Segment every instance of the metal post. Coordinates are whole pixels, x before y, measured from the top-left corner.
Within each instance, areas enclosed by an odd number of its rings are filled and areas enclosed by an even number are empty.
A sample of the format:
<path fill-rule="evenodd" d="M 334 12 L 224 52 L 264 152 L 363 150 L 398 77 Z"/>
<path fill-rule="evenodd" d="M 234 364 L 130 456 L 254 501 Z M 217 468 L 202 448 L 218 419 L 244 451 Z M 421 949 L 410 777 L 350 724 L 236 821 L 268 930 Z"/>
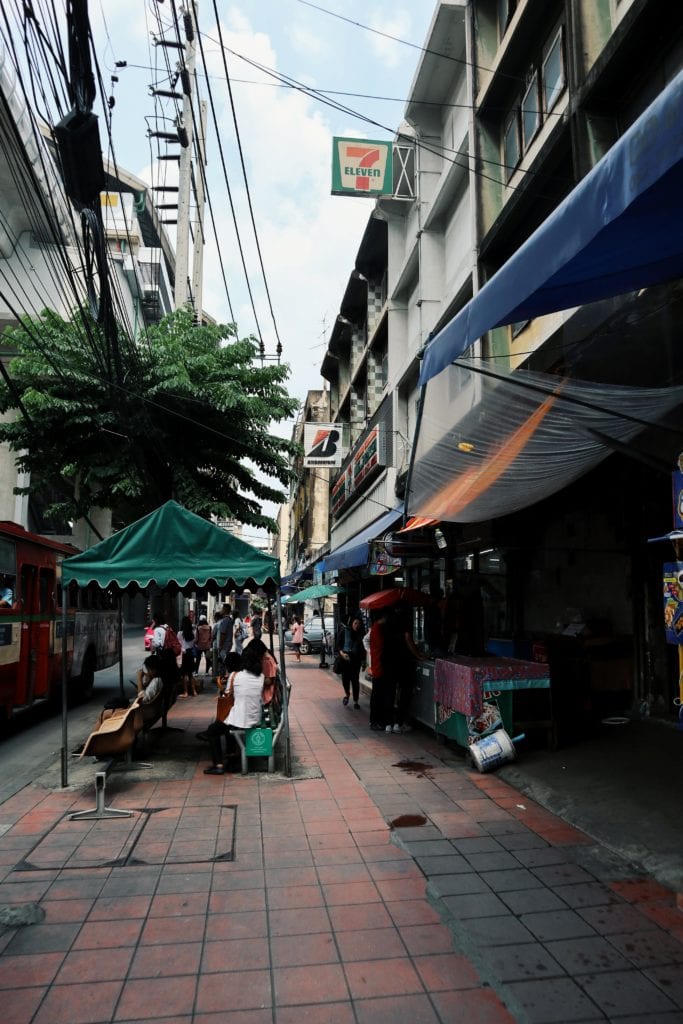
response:
<path fill-rule="evenodd" d="M 325 625 L 325 619 L 323 611 L 323 602 L 320 598 L 318 602 L 321 621 L 321 630 L 322 636 L 320 662 L 318 666 L 322 669 L 329 667 L 326 659 L 327 649 L 327 635 Z"/>
<path fill-rule="evenodd" d="M 201 326 L 202 322 L 203 287 L 203 259 L 205 239 L 204 234 L 204 221 L 205 193 L 204 180 L 206 161 L 206 151 L 205 146 L 207 114 L 207 102 L 203 99 L 200 103 L 200 129 L 197 140 L 198 158 L 198 172 L 196 178 L 196 206 L 194 224 L 194 240 L 192 288 L 197 323 Z"/>
<path fill-rule="evenodd" d="M 67 648 L 68 605 L 69 592 L 62 579 L 62 705 L 62 738 L 61 761 L 61 784 L 63 788 L 68 787 L 68 720 L 67 657 L 68 653 Z"/>
<path fill-rule="evenodd" d="M 118 598 L 118 642 L 119 664 L 119 674 L 120 692 L 122 699 L 124 695 L 123 651 L 123 639 L 122 616 L 122 594 L 119 593 Z"/>
<path fill-rule="evenodd" d="M 195 15 L 196 3 L 189 7 L 189 15 L 192 20 L 194 31 L 191 38 L 187 40 L 185 50 L 185 69 L 187 73 L 184 77 L 189 84 L 189 88 L 184 88 L 183 111 L 183 122 L 187 137 L 188 144 L 180 150 L 175 275 L 174 305 L 177 310 L 187 304 L 188 294 L 189 242 L 193 118 L 192 101 L 192 91 L 195 87 L 196 36 L 197 32 Z"/>
<path fill-rule="evenodd" d="M 280 664 L 282 685 L 283 717 L 285 736 L 285 775 L 291 778 L 291 756 L 289 722 L 288 705 L 288 690 L 286 674 L 285 657 L 285 649 L 281 594 L 279 587 L 276 594 L 277 619 L 280 650 Z"/>

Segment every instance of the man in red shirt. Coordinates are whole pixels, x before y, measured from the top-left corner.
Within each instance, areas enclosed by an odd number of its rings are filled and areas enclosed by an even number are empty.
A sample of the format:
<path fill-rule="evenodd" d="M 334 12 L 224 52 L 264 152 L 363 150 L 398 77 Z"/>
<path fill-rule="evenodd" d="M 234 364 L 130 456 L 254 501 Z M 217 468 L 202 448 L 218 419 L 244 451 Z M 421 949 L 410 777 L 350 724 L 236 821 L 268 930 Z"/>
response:
<path fill-rule="evenodd" d="M 386 673 L 386 655 L 385 651 L 387 612 L 381 609 L 373 623 L 370 630 L 370 672 L 372 679 L 372 687 L 370 701 L 370 728 L 377 732 L 384 732 L 387 724 L 393 722 L 393 709 L 388 706 L 390 699 L 393 706 L 394 687 Z"/>

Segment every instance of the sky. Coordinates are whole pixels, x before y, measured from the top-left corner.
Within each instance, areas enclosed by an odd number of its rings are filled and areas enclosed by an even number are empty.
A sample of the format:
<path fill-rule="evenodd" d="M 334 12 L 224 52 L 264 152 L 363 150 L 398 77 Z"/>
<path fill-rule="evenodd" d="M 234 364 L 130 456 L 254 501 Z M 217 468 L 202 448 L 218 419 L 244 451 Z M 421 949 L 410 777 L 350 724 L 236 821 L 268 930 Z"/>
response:
<path fill-rule="evenodd" d="M 371 199 L 330 196 L 332 137 L 336 135 L 389 140 L 402 120 L 404 106 L 425 39 L 435 8 L 435 0 L 378 0 L 355 6 L 341 0 L 322 0 L 320 7 L 378 30 L 370 31 L 297 0 L 198 0 L 199 22 L 230 189 L 261 332 L 268 354 L 275 352 L 275 328 L 264 288 L 243 181 L 215 13 L 218 9 L 235 110 L 254 218 L 283 359 L 291 368 L 288 391 L 303 402 L 308 390 L 322 387 L 320 367 L 362 234 L 375 202 Z M 150 67 L 163 61 L 162 48 L 153 46 L 152 35 L 159 35 L 158 14 L 167 25 L 172 11 L 171 0 L 90 0 L 90 19 L 102 76 L 112 91 L 111 127 L 116 163 L 147 181 L 158 181 L 159 172 L 174 174 L 172 164 L 156 164 L 147 131 L 155 112 L 149 88 L 156 76 Z M 255 323 L 239 252 L 220 155 L 209 107 L 207 178 L 231 303 L 240 338 L 255 332 Z M 213 237 L 209 227 L 204 266 L 204 310 L 223 323 L 232 319 Z M 339 95 L 332 97 L 350 109 L 342 113 L 297 90 L 278 86 L 273 78 L 244 61 L 244 57 L 317 90 L 392 98 L 385 100 Z M 201 56 L 198 52 L 199 90 L 207 98 Z M 273 429 L 289 436 L 292 422 Z M 369 117 L 384 127 L 369 126 L 362 117 Z M 388 35 L 410 42 L 412 46 L 389 40 Z M 158 87 L 170 87 L 159 72 Z M 173 66 L 178 54 L 167 50 Z"/>

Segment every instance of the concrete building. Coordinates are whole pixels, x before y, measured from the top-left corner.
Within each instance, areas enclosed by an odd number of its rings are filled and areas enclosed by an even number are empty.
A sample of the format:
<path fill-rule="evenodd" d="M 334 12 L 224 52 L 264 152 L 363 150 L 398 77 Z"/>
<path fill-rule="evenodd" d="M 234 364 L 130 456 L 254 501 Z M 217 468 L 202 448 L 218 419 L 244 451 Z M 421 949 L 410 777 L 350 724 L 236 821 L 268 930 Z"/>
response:
<path fill-rule="evenodd" d="M 354 597 L 377 588 L 373 573 L 389 571 L 424 589 L 431 582 L 479 602 L 481 639 L 502 642 L 502 650 L 548 657 L 558 694 L 557 709 L 565 739 L 616 713 L 635 709 L 672 718 L 678 694 L 676 648 L 663 642 L 661 562 L 672 557 L 670 547 L 648 546 L 647 539 L 671 528 L 671 471 L 683 446 L 680 397 L 675 390 L 683 369 L 676 341 L 681 302 L 680 267 L 675 251 L 664 269 L 635 268 L 658 204 L 644 211 L 641 227 L 606 251 L 604 273 L 589 273 L 587 285 L 551 308 L 525 301 L 527 284 L 545 269 L 524 255 L 540 236 L 559 262 L 580 224 L 592 230 L 589 198 L 599 193 L 604 168 L 626 167 L 621 179 L 638 195 L 639 157 L 647 158 L 657 188 L 657 161 L 667 167 L 668 148 L 650 153 L 648 142 L 680 106 L 670 97 L 683 63 L 683 9 L 654 0 L 474 0 L 437 3 L 396 143 L 415 142 L 415 197 L 376 199 L 321 370 L 330 382 L 333 418 L 350 427 L 351 450 L 331 489 L 330 554 L 322 561 L 328 577 L 341 575 Z M 563 387 L 575 405 L 535 463 L 529 461 L 543 432 L 536 429 Z M 540 415 L 526 406 L 531 374 L 538 374 L 551 390 Z M 504 315 L 487 323 L 486 304 L 515 272 Z M 396 537 L 405 497 L 408 511 L 428 518 L 428 526 Z M 443 340 L 462 333 L 465 366 L 450 367 L 454 357 Z M 468 473 L 477 483 L 481 506 L 461 500 Z M 575 409 L 582 403 L 606 418 L 602 426 L 583 422 Z M 667 196 L 658 208 L 669 209 L 677 237 L 679 203 Z M 551 230 L 560 217 L 567 230 L 556 242 Z M 680 180 L 680 163 L 673 157 L 669 181 Z M 590 457 L 577 468 L 575 455 L 590 446 Z M 446 546 L 436 548 L 434 526 L 438 524 Z M 622 264 L 625 250 L 636 254 L 626 271 Z M 442 365 L 434 366 L 434 353 L 446 350 Z M 622 286 L 604 284 L 612 271 Z M 633 431 L 622 431 L 631 412 Z"/>
<path fill-rule="evenodd" d="M 296 479 L 291 488 L 286 527 L 280 541 L 281 565 L 288 568 L 283 575 L 311 578 L 314 566 L 328 542 L 329 490 L 329 470 L 324 468 L 305 468 L 303 454 L 294 463 Z M 293 430 L 293 440 L 303 446 L 305 429 L 310 425 L 328 423 L 330 418 L 330 395 L 326 389 L 309 391 Z M 278 517 L 282 532 L 283 517 Z"/>
<path fill-rule="evenodd" d="M 28 106 L 5 49 L 0 46 L 0 330 L 17 324 L 22 315 L 38 316 L 46 307 L 66 317 L 86 298 L 79 216 L 65 197 L 49 128 L 38 122 L 34 111 Z M 156 322 L 173 309 L 172 294 L 174 267 L 173 251 L 145 183 L 105 160 L 105 190 L 101 196 L 112 294 L 116 295 L 120 319 L 131 336 L 136 338 L 146 325 Z M 14 488 L 28 483 L 16 468 L 14 455 L 7 446 L 0 446 L 0 519 L 12 521 L 38 533 L 54 532 L 55 527 L 44 520 L 40 500 L 14 494 Z M 83 548 L 109 534 L 112 520 L 107 510 L 93 509 L 89 523 L 79 522 L 67 539 Z M 11 360 L 12 352 L 3 350 L 0 355 L 5 365 Z"/>

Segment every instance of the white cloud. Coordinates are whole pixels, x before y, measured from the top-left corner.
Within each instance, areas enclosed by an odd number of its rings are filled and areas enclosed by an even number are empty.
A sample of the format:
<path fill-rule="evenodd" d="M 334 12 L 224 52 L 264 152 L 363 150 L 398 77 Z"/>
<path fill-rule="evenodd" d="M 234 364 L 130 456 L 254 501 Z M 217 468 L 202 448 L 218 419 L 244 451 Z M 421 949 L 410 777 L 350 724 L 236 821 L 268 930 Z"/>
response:
<path fill-rule="evenodd" d="M 319 58 L 329 53 L 329 47 L 325 38 L 312 31 L 308 27 L 301 24 L 295 24 L 290 27 L 287 32 L 287 36 L 295 52 L 299 52 L 309 58 L 312 56 Z"/>
<path fill-rule="evenodd" d="M 292 365 L 291 391 L 303 400 L 308 389 L 320 386 L 319 369 L 325 349 L 320 338 L 323 318 L 327 317 L 328 333 L 335 316 L 353 264 L 361 234 L 372 208 L 372 201 L 330 197 L 332 130 L 323 113 L 301 92 L 235 84 L 233 91 L 260 244 L 279 332 L 284 348 L 283 359 Z M 253 289 L 258 301 L 259 322 L 269 351 L 274 352 L 275 340 L 269 308 L 265 297 L 239 168 L 234 159 L 234 130 L 229 108 L 221 101 L 221 133 L 230 162 L 230 179 Z M 266 34 L 250 31 L 243 17 L 230 12 L 223 33 L 225 47 L 270 67 L 277 67 L 277 57 Z M 253 320 L 248 299 L 244 299 L 243 272 L 235 254 L 234 229 L 225 202 L 221 198 L 221 247 L 239 303 L 240 334 L 252 330 Z M 210 311 L 225 310 L 224 290 L 215 249 L 205 260 L 205 304 Z M 218 159 L 214 154 L 211 184 L 214 199 L 224 191 Z M 212 74 L 223 73 L 221 59 L 212 54 Z M 243 62 L 228 54 L 231 78 Z M 224 90 L 214 89 L 215 96 L 224 99 Z M 252 68 L 249 78 L 260 77 Z"/>
<path fill-rule="evenodd" d="M 409 61 L 412 66 L 415 62 L 415 53 L 398 40 L 414 41 L 411 32 L 411 17 L 406 11 L 395 11 L 392 17 L 380 16 L 375 16 L 370 19 L 369 24 L 375 31 L 370 37 L 370 45 L 375 55 L 386 68 L 393 69 L 398 67 L 402 62 Z"/>

